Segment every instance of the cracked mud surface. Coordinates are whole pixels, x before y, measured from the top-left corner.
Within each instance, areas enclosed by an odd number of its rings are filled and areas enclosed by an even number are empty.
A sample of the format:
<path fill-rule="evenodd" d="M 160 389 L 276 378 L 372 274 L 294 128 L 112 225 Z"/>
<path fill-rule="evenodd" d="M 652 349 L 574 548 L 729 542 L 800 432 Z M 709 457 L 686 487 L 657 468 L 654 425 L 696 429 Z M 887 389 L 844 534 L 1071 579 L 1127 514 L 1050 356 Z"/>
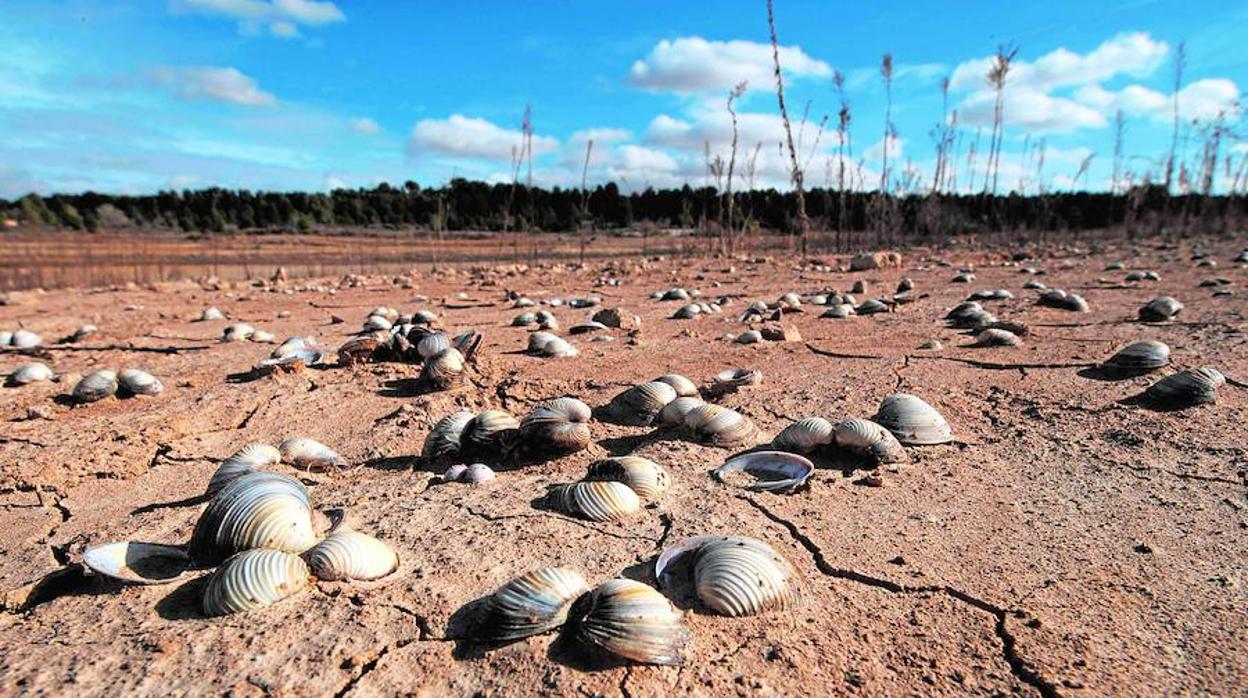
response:
<path fill-rule="evenodd" d="M 1130 403 L 1157 375 L 1109 382 L 1080 373 L 1130 341 L 1154 337 L 1170 344 L 1176 367 L 1215 366 L 1240 383 L 1248 379 L 1245 271 L 1229 262 L 1240 248 L 1211 242 L 1218 269 L 1196 268 L 1189 242 L 1165 251 L 1149 243 L 1078 254 L 1057 247 L 1026 263 L 1048 270 L 1041 282 L 1084 294 L 1093 312 L 1077 314 L 1035 306 L 1023 273 L 990 250 L 907 251 L 905 268 L 854 273 L 798 271 L 792 259 L 760 263 L 671 259 L 626 269 L 621 287 L 593 287 L 602 269 L 420 276 L 409 291 L 381 278 L 331 296 L 321 291 L 204 290 L 195 285 L 21 294 L 0 311 L 0 329 L 22 324 L 53 340 L 90 321 L 102 332 L 75 347 L 53 346 L 44 360 L 62 375 L 136 365 L 164 381 L 164 395 L 72 407 L 59 399 L 73 384 L 43 383 L 0 391 L 0 694 L 231 692 L 238 695 L 543 694 L 619 695 L 970 694 L 1078 695 L 1248 692 L 1248 389 L 1223 385 L 1216 404 L 1170 413 Z M 864 486 L 864 464 L 842 455 L 820 454 L 809 488 L 788 496 L 729 489 L 707 475 L 731 453 L 661 430 L 591 422 L 595 443 L 585 452 L 505 472 L 485 486 L 432 485 L 437 467 L 417 457 L 430 425 L 454 409 L 504 408 L 518 415 L 542 399 L 574 394 L 596 408 L 627 386 L 673 371 L 702 383 L 730 365 L 762 368 L 764 383 L 718 399 L 752 418 L 767 438 L 801 416 L 869 417 L 886 393 L 914 392 L 938 408 L 955 429 L 955 444 L 908 449 L 911 462 L 882 470 L 883 486 Z M 318 508 L 347 507 L 360 528 L 386 539 L 401 555 L 398 573 L 374 583 L 327 583 L 254 614 L 207 619 L 197 611 L 203 576 L 169 586 L 122 587 L 82 574 L 77 564 L 84 546 L 114 540 L 185 542 L 203 505 L 195 500 L 220 460 L 248 441 L 276 442 L 306 435 L 336 448 L 353 466 L 333 473 L 303 473 Z M 652 560 L 668 542 L 709 532 L 748 535 L 767 541 L 800 570 L 803 600 L 795 610 L 733 620 L 686 608 L 692 638 L 683 667 L 634 666 L 587 653 L 557 633 L 489 649 L 463 638 L 463 619 L 474 603 L 516 575 L 542 565 L 574 566 L 593 584 L 620 575 L 652 583 Z M 486 335 L 470 382 L 446 392 L 412 395 L 418 366 L 373 364 L 253 378 L 246 373 L 272 346 L 215 342 L 225 322 L 189 322 L 209 304 L 280 337 L 314 334 L 332 353 L 375 306 L 436 310 L 448 330 L 476 328 Z M 571 338 L 581 355 L 548 361 L 523 354 L 527 331 L 506 326 L 517 311 L 501 300 L 505 288 L 540 298 L 593 294 L 643 317 L 639 344 Z M 625 453 L 650 457 L 670 471 L 674 486 L 657 504 L 624 523 L 592 523 L 538 507 L 550 485 L 577 480 L 593 459 Z M 871 296 L 888 294 L 904 274 L 927 296 L 892 313 L 841 320 L 818 319 L 819 309 L 787 315 L 803 341 L 742 346 L 725 342 L 746 302 L 867 282 Z M 978 348 L 938 319 L 972 290 L 1010 288 L 1016 299 L 984 303 L 996 316 L 1031 326 L 1022 348 Z M 667 320 L 679 304 L 653 301 L 648 294 L 676 285 L 739 298 L 720 316 Z M 1134 323 L 1137 307 L 1163 293 L 1187 305 L 1177 323 Z M 1161 272 L 1162 282 L 1120 283 L 1126 271 L 1101 271 L 1111 260 Z M 949 284 L 955 270 L 924 261 L 927 254 L 977 268 L 975 284 Z M 1237 295 L 1215 298 L 1199 279 L 1228 276 Z M 565 329 L 593 311 L 554 308 Z M 0 353 L 0 372 L 28 359 Z M 45 407 L 53 419 L 26 419 L 30 407 Z M 935 337 L 944 349 L 916 349 Z"/>

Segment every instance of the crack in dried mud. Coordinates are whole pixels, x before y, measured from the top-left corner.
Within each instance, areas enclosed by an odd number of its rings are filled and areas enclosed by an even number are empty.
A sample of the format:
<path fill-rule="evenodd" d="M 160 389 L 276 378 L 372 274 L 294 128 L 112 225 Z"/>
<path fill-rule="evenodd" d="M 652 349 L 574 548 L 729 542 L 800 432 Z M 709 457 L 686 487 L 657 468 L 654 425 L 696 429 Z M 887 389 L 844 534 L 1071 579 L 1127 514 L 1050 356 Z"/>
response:
<path fill-rule="evenodd" d="M 1011 673 L 1020 681 L 1038 691 L 1047 698 L 1058 696 L 1057 684 L 1046 679 L 1026 663 L 1018 652 L 1016 639 L 1006 626 L 1006 619 L 1012 613 L 992 603 L 949 585 L 908 585 L 845 568 L 836 567 L 827 560 L 819 546 L 794 523 L 774 512 L 764 505 L 745 495 L 737 495 L 737 498 L 763 514 L 768 519 L 784 527 L 793 539 L 811 554 L 817 569 L 827 576 L 850 581 L 900 595 L 930 594 L 942 594 L 995 617 L 994 632 L 1003 645 L 1002 657 L 1010 668 Z M 1022 611 L 1013 615 L 1025 615 Z"/>

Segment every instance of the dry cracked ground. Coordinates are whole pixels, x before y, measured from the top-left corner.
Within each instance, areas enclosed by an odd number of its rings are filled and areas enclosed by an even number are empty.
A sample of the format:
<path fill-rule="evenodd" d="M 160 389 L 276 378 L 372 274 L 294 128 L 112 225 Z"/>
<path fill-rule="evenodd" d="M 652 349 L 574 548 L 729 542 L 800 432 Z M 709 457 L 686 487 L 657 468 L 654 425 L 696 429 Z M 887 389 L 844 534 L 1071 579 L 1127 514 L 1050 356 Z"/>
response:
<path fill-rule="evenodd" d="M 472 695 L 981 694 L 1068 695 L 1242 694 L 1248 691 L 1248 449 L 1243 266 L 1231 261 L 1240 248 L 1223 240 L 1044 248 L 1020 266 L 1006 249 L 906 250 L 903 268 L 852 273 L 799 267 L 795 260 L 657 260 L 613 265 L 620 286 L 596 286 L 605 269 L 546 268 L 416 276 L 410 289 L 379 277 L 360 287 L 325 279 L 326 288 L 202 288 L 195 284 L 14 294 L 0 310 L 0 330 L 25 325 L 53 341 L 89 321 L 101 331 L 77 345 L 53 345 L 44 358 L 61 375 L 134 365 L 151 371 L 167 385 L 163 395 L 70 406 L 67 381 L 0 389 L 0 656 L 0 694 Z M 838 455 L 821 456 L 808 488 L 790 495 L 748 492 L 715 482 L 707 474 L 730 454 L 675 432 L 592 422 L 595 444 L 585 452 L 506 472 L 486 485 L 432 484 L 437 467 L 416 457 L 432 423 L 458 408 L 524 411 L 545 398 L 571 394 L 597 407 L 627 386 L 673 371 L 701 382 L 731 366 L 759 367 L 765 381 L 721 400 L 750 417 L 768 438 L 796 418 L 870 416 L 885 395 L 899 390 L 921 396 L 941 411 L 957 432 L 954 444 L 910 449 L 910 463 L 884 471 L 882 486 L 869 486 L 862 464 Z M 252 614 L 206 619 L 197 610 L 203 576 L 169 586 L 122 586 L 84 574 L 78 564 L 84 546 L 115 540 L 185 542 L 202 507 L 176 504 L 201 492 L 219 461 L 247 442 L 275 443 L 289 436 L 311 436 L 337 449 L 353 466 L 333 473 L 304 474 L 317 507 L 347 507 L 362 528 L 387 540 L 402 557 L 398 573 L 373 583 L 328 583 Z M 460 632 L 465 609 L 519 573 L 547 564 L 577 568 L 593 583 L 621 575 L 653 584 L 653 559 L 671 541 L 708 532 L 747 535 L 769 542 L 801 571 L 802 602 L 796 609 L 747 618 L 721 618 L 681 599 L 691 637 L 683 667 L 649 667 L 611 661 L 553 633 L 494 649 L 478 646 Z M 379 305 L 437 311 L 448 330 L 477 329 L 486 336 L 468 383 L 442 393 L 413 394 L 418 366 L 379 363 L 256 377 L 247 372 L 272 346 L 220 343 L 223 322 L 191 322 L 208 305 L 283 337 L 311 334 L 332 351 Z M 656 505 L 621 523 L 582 522 L 537 506 L 549 485 L 579 479 L 589 461 L 607 455 L 646 455 L 670 471 L 674 485 Z M 525 354 L 526 329 L 510 327 L 509 288 L 539 300 L 592 294 L 642 317 L 642 332 L 600 343 L 572 336 L 580 356 L 548 360 Z M 748 301 L 867 284 L 866 297 L 889 294 L 903 275 L 913 278 L 922 298 L 889 314 L 822 320 L 816 308 L 784 316 L 803 339 L 741 346 L 725 340 Z M 1214 404 L 1165 413 L 1130 401 L 1158 376 L 1108 382 L 1081 369 L 1144 337 L 1169 343 L 1176 367 L 1216 366 L 1230 378 Z M 1009 288 L 1015 298 L 987 304 L 1000 318 L 1026 323 L 1031 330 L 1021 348 L 968 348 L 970 339 L 940 322 L 946 310 L 975 289 Z M 724 313 L 691 320 L 668 319 L 678 305 L 652 300 L 651 293 L 674 285 L 734 299 Z M 1021 285 L 1032 277 L 1088 298 L 1089 314 L 1040 307 Z M 1138 307 L 1164 293 L 1187 305 L 1178 320 L 1160 325 L 1135 322 Z M 1126 284 L 1109 262 L 1160 272 L 1161 280 Z M 1234 294 L 1217 296 L 1197 282 L 1220 275 Z M 554 308 L 566 328 L 592 311 Z M 974 284 L 950 283 L 957 267 L 974 265 Z M 1210 252 L 1218 267 L 1200 267 L 1191 257 L 1197 247 Z M 4 373 L 27 358 L 0 354 Z M 1019 272 L 1025 264 L 1047 272 L 1038 278 Z M 917 349 L 936 338 L 944 349 Z"/>

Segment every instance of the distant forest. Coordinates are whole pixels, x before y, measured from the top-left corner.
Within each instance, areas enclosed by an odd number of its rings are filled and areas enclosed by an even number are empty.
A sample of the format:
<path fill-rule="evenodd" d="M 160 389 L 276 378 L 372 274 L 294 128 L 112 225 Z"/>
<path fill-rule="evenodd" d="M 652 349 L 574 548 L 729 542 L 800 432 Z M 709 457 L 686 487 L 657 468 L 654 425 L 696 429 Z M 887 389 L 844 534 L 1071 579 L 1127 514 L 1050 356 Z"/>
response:
<path fill-rule="evenodd" d="M 456 179 L 441 188 L 423 188 L 411 181 L 400 187 L 383 184 L 371 189 L 340 189 L 328 193 L 236 191 L 216 188 L 135 196 L 88 193 L 42 197 L 33 193 L 14 201 L 0 200 L 0 213 L 23 226 L 85 230 L 143 228 L 214 232 L 257 231 L 306 231 L 366 227 L 400 230 L 566 232 L 624 230 L 642 225 L 717 233 L 726 228 L 745 235 L 766 231 L 797 233 L 795 194 L 771 189 L 735 193 L 730 207 L 726 195 L 712 187 L 667 189 L 622 193 L 613 182 L 589 190 L 528 188 L 522 184 L 496 184 Z M 1069 192 L 1040 195 L 934 194 L 897 196 L 816 188 L 805 193 L 805 206 L 813 229 L 858 231 L 875 230 L 892 239 L 1015 230 L 1083 231 L 1119 227 L 1150 229 L 1199 226 L 1202 232 L 1215 233 L 1241 229 L 1248 218 L 1248 199 L 1242 196 L 1168 195 L 1164 187 L 1149 185 L 1118 194 Z"/>

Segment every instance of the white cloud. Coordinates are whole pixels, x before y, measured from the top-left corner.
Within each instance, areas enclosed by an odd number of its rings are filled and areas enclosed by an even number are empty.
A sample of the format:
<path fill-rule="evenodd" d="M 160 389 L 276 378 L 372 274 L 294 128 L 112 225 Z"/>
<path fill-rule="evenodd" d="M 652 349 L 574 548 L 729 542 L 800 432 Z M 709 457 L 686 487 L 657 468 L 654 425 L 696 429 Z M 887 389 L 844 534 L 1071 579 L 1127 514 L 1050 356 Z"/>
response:
<path fill-rule="evenodd" d="M 1169 121 L 1172 117 L 1173 95 L 1168 95 L 1139 85 L 1130 85 L 1118 91 L 1107 90 L 1097 85 L 1090 85 L 1076 91 L 1075 99 L 1106 112 L 1122 109 L 1124 113 L 1133 116 L 1150 116 L 1159 121 Z M 1186 121 L 1205 121 L 1215 118 L 1221 113 L 1231 119 L 1237 119 L 1241 112 L 1240 91 L 1232 80 L 1218 78 L 1196 80 L 1183 88 L 1178 92 L 1180 118 Z"/>
<path fill-rule="evenodd" d="M 429 153 L 510 162 L 514 148 L 518 151 L 523 141 L 522 131 L 503 128 L 487 120 L 455 114 L 446 119 L 423 119 L 413 127 L 408 142 L 408 154 Z M 534 135 L 532 143 L 534 157 L 558 149 L 559 141 L 551 137 Z"/>
<path fill-rule="evenodd" d="M 645 58 L 635 62 L 630 70 L 629 82 L 635 86 L 650 90 L 686 93 L 710 90 L 728 90 L 743 81 L 748 81 L 750 89 L 768 89 L 774 79 L 771 45 L 740 40 L 726 41 L 711 41 L 695 36 L 660 41 Z M 796 46 L 780 47 L 780 60 L 785 72 L 793 77 L 828 76 L 832 72 L 829 65 L 811 57 Z"/>
<path fill-rule="evenodd" d="M 237 20 L 240 31 L 249 34 L 258 34 L 261 27 L 266 27 L 273 36 L 288 38 L 299 36 L 299 26 L 315 27 L 345 20 L 345 16 L 334 2 L 313 0 L 169 0 L 169 10 L 175 13 L 189 13 L 222 16 Z"/>
<path fill-rule="evenodd" d="M 1033 62 L 1015 59 L 1007 78 L 1007 85 L 1023 86 L 1042 91 L 1102 82 L 1119 75 L 1142 77 L 1152 74 L 1163 62 L 1169 51 L 1167 43 L 1152 39 L 1146 32 L 1118 34 L 1087 54 L 1079 54 L 1060 47 Z M 951 90 L 987 89 L 986 75 L 993 62 L 992 56 L 964 62 L 957 66 L 951 75 Z"/>
<path fill-rule="evenodd" d="M 1020 126 L 1033 132 L 1066 132 L 1087 128 L 1100 128 L 1106 126 L 1108 122 L 1101 110 L 1080 103 L 1069 98 L 1051 95 L 1039 90 L 1021 86 L 1007 87 L 1004 93 L 1004 116 L 1006 126 Z M 984 89 L 968 97 L 958 105 L 959 118 L 967 123 L 992 124 L 995 95 Z"/>
<path fill-rule="evenodd" d="M 341 189 L 347 189 L 350 187 L 343 178 L 333 175 L 329 175 L 325 177 L 322 188 L 327 191 L 331 191 Z"/>
<path fill-rule="evenodd" d="M 888 135 L 887 140 L 887 151 L 890 162 L 890 167 L 895 173 L 901 169 L 900 162 L 903 155 L 904 140 L 895 135 Z M 881 163 L 884 152 L 885 139 L 881 139 L 870 146 L 863 152 L 863 156 L 868 163 Z"/>
<path fill-rule="evenodd" d="M 277 98 L 272 94 L 261 90 L 256 80 L 233 68 L 209 67 L 161 67 L 152 72 L 155 83 L 170 87 L 182 99 L 218 101 L 246 106 L 269 106 L 277 103 Z"/>
<path fill-rule="evenodd" d="M 375 135 L 381 132 L 381 126 L 374 120 L 367 117 L 350 118 L 349 127 L 353 132 L 366 135 Z"/>

